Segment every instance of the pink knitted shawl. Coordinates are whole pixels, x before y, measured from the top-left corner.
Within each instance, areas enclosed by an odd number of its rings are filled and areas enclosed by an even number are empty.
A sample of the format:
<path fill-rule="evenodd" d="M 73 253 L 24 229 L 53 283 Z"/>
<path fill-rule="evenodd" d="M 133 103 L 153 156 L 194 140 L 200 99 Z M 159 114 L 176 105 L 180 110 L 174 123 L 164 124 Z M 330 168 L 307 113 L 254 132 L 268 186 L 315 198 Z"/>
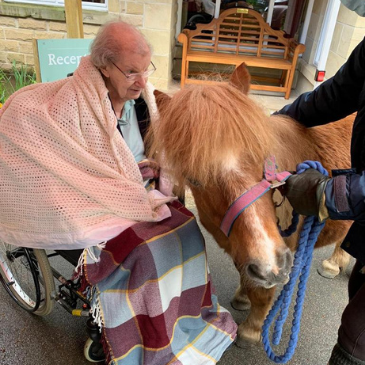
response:
<path fill-rule="evenodd" d="M 32 85 L 15 92 L 0 111 L 0 239 L 16 245 L 37 248 L 68 249 L 89 247 L 114 237 L 137 221 L 159 221 L 171 214 L 165 203 L 173 199 L 154 190 L 146 193 L 140 172 L 132 154 L 116 127 L 117 120 L 111 106 L 106 87 L 100 72 L 92 65 L 88 57 L 84 57 L 73 77 L 54 82 Z M 145 98 L 149 105 L 153 102 L 150 92 L 145 92 Z"/>

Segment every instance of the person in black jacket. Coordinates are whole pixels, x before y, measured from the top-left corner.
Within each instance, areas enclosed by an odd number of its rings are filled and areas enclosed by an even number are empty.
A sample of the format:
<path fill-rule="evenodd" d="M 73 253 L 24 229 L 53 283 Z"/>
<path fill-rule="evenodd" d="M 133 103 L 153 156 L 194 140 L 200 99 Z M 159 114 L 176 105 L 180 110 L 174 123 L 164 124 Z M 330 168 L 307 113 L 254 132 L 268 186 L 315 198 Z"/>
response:
<path fill-rule="evenodd" d="M 328 365 L 365 365 L 365 38 L 354 50 L 347 61 L 336 74 L 311 92 L 300 95 L 294 102 L 275 113 L 288 115 L 307 127 L 311 127 L 336 121 L 357 111 L 353 129 L 351 147 L 351 169 L 343 170 L 341 174 L 332 178 L 328 178 L 314 169 L 310 169 L 301 174 L 290 177 L 282 190 L 297 213 L 309 216 L 313 215 L 321 219 L 350 220 L 354 221 L 341 247 L 357 259 L 349 281 L 349 302 L 343 313 L 340 327 L 338 331 L 338 342 L 334 347 Z"/>

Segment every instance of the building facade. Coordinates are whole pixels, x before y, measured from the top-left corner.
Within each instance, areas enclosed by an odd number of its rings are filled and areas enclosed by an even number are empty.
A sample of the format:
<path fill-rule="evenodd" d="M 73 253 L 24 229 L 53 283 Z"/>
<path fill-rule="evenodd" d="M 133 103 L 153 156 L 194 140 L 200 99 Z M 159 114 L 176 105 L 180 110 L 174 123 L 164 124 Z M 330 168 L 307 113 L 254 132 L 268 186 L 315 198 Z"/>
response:
<path fill-rule="evenodd" d="M 150 81 L 158 88 L 167 90 L 171 81 L 172 54 L 175 44 L 175 33 L 177 6 L 175 0 L 148 0 L 136 1 L 108 0 L 104 7 L 94 9 L 82 8 L 84 38 L 93 38 L 101 25 L 110 20 L 119 19 L 137 26 L 144 34 L 152 46 L 154 51 L 152 60 L 158 69 L 151 77 Z M 34 67 L 33 39 L 55 39 L 67 37 L 67 33 L 64 6 L 45 5 L 29 2 L 20 2 L 0 0 L 0 67 L 5 70 L 9 70 L 13 61 Z"/>
<path fill-rule="evenodd" d="M 343 64 L 353 49 L 363 38 L 365 34 L 365 19 L 340 4 L 340 0 L 288 0 L 292 6 L 302 1 L 302 20 L 296 36 L 300 41 L 305 43 L 306 49 L 298 64 L 297 80 L 294 85 L 301 91 L 311 90 L 319 84 L 315 80 L 316 70 L 322 68 L 326 78 L 331 77 Z M 104 3 L 83 2 L 83 29 L 85 38 L 93 38 L 101 24 L 113 19 L 120 19 L 137 26 L 144 34 L 151 44 L 154 50 L 152 59 L 157 68 L 150 80 L 158 89 L 168 90 L 173 82 L 173 67 L 179 68 L 179 45 L 176 38 L 182 27 L 181 19 L 185 17 L 182 13 L 186 0 L 140 0 L 136 1 L 114 0 L 97 0 Z M 10 69 L 13 61 L 34 67 L 33 39 L 54 39 L 67 37 L 67 32 L 63 0 L 0 0 L 0 67 L 5 70 Z"/>

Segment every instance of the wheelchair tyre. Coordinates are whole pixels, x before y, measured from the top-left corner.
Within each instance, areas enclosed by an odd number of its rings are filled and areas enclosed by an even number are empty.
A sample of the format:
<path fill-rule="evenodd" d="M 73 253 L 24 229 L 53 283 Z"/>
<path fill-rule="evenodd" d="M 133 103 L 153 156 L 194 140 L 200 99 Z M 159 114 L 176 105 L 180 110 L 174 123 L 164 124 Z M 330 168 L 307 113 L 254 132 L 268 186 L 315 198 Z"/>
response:
<path fill-rule="evenodd" d="M 90 337 L 86 342 L 84 346 L 84 355 L 86 359 L 90 362 L 97 363 L 106 361 L 105 360 L 105 354 L 104 354 L 102 345 L 98 342 L 93 341 Z"/>
<path fill-rule="evenodd" d="M 53 310 L 54 304 L 52 296 L 55 292 L 55 286 L 52 271 L 45 251 L 40 249 L 31 249 L 13 246 L 0 240 L 0 280 L 10 296 L 21 307 L 27 311 L 40 316 L 44 316 L 48 314 Z"/>

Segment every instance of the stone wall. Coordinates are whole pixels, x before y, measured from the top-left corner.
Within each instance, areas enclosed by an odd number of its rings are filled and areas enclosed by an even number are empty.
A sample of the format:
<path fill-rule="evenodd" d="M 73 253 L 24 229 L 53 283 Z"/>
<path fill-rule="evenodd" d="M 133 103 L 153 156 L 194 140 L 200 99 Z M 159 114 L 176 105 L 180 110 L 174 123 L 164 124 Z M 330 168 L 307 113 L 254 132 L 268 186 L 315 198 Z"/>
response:
<path fill-rule="evenodd" d="M 346 61 L 355 47 L 361 42 L 365 35 L 365 18 L 359 16 L 354 12 L 343 6 L 341 6 L 333 36 L 329 56 L 326 67 L 329 74 L 333 75 Z"/>
<path fill-rule="evenodd" d="M 333 76 L 336 72 L 346 61 L 351 52 L 363 38 L 365 34 L 365 18 L 361 17 L 341 4 L 339 11 L 328 58 L 325 69 L 326 71 L 326 78 Z M 305 77 L 308 84 L 304 89 L 312 89 L 315 85 L 315 76 L 316 68 L 313 63 L 320 36 L 321 28 L 323 23 L 328 0 L 315 0 L 306 42 L 306 50 L 300 63 L 300 72 Z"/>
<path fill-rule="evenodd" d="M 136 26 L 141 30 L 151 44 L 154 50 L 152 59 L 157 69 L 150 79 L 155 86 L 163 90 L 167 90 L 171 83 L 172 52 L 174 43 L 177 8 L 176 1 L 170 0 L 150 0 L 132 1 L 108 0 L 108 11 L 83 10 L 83 29 L 85 38 L 93 38 L 97 32 L 101 24 L 113 19 L 120 19 Z M 52 39 L 67 38 L 67 32 L 64 11 L 63 7 L 45 6 L 4 2 L 0 0 L 0 67 L 5 70 L 9 70 L 13 61 L 34 67 L 33 47 L 32 43 L 33 39 Z"/>

